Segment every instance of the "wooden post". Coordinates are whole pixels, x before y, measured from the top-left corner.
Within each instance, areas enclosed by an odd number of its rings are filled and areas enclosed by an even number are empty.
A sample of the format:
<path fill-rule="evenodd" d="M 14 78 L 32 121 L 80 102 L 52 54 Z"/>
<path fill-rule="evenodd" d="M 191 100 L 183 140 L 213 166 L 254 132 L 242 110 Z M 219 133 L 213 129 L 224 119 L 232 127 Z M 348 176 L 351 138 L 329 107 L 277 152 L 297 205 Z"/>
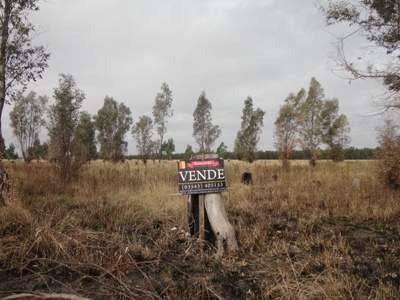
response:
<path fill-rule="evenodd" d="M 198 236 L 199 232 L 199 195 L 195 194 L 193 195 L 189 195 L 188 200 L 188 221 L 189 231 L 191 236 Z"/>
<path fill-rule="evenodd" d="M 197 237 L 213 244 L 215 240 L 215 236 L 211 227 L 210 222 L 208 216 L 206 212 L 204 201 L 204 195 L 195 194 L 188 196 L 188 208 L 187 213 L 188 223 L 188 227 L 190 235 Z"/>
<path fill-rule="evenodd" d="M 204 201 L 204 195 L 199 195 L 199 207 L 198 205 L 199 213 L 199 237 L 200 241 L 204 241 L 205 239 L 205 214 L 206 216 Z"/>

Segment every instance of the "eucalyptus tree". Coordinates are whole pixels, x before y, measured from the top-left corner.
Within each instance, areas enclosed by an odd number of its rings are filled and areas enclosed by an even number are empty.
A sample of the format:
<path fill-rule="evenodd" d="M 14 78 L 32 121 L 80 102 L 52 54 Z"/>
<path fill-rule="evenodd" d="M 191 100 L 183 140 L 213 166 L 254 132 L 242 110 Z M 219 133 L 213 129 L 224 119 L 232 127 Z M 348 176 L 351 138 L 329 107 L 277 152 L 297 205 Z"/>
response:
<path fill-rule="evenodd" d="M 314 78 L 312 78 L 310 84 L 307 96 L 299 103 L 299 113 L 298 117 L 299 123 L 299 141 L 301 146 L 308 156 L 311 166 L 315 166 L 319 156 L 320 147 L 322 143 L 322 136 L 323 132 L 322 121 L 322 113 L 325 95 L 321 84 Z"/>
<path fill-rule="evenodd" d="M 188 160 L 191 159 L 194 154 L 193 148 L 192 146 L 188 144 L 185 149 L 184 153 L 183 157 L 184 155 L 184 159 Z"/>
<path fill-rule="evenodd" d="M 343 114 L 339 114 L 339 103 L 337 99 L 325 99 L 324 91 L 320 83 L 313 77 L 306 97 L 304 92 L 298 93 L 299 98 L 294 102 L 294 109 L 289 113 L 296 115 L 297 123 L 292 125 L 298 128 L 298 141 L 303 150 L 309 158 L 311 166 L 315 166 L 319 156 L 321 145 L 326 144 L 329 148 L 332 160 L 342 160 L 344 156 L 343 149 L 350 143 L 350 139 L 349 135 L 350 129 L 347 117 Z"/>
<path fill-rule="evenodd" d="M 173 100 L 172 93 L 167 83 L 163 83 L 161 87 L 161 91 L 157 94 L 153 108 L 154 125 L 155 125 L 158 136 L 156 143 L 156 149 L 160 160 L 162 157 L 162 146 L 164 142 L 164 138 L 167 131 L 167 127 L 168 119 L 173 116 L 172 104 Z"/>
<path fill-rule="evenodd" d="M 5 153 L 5 157 L 3 158 L 13 160 L 15 159 L 18 159 L 18 154 L 16 153 L 16 149 L 14 144 L 12 143 L 10 143 L 8 148 L 6 148 Z"/>
<path fill-rule="evenodd" d="M 400 127 L 398 121 L 390 119 L 386 119 L 383 127 L 379 128 L 378 135 L 378 140 L 379 148 L 377 157 L 379 158 L 378 166 L 378 170 L 380 177 L 385 184 L 389 187 L 393 189 L 400 189 Z"/>
<path fill-rule="evenodd" d="M 205 92 L 202 92 L 199 98 L 198 97 L 197 105 L 193 114 L 194 119 L 193 126 L 193 136 L 199 146 L 199 152 L 202 153 L 211 152 L 211 147 L 219 137 L 221 133 L 220 127 L 217 125 L 213 125 L 212 120 L 211 113 L 212 107 L 211 103 L 207 98 Z"/>
<path fill-rule="evenodd" d="M 44 116 L 46 111 L 46 105 L 48 101 L 47 97 L 43 96 L 37 96 L 35 92 L 31 92 L 25 96 L 21 91 L 16 96 L 14 106 L 10 113 L 11 127 L 13 128 L 13 132 L 18 141 L 23 158 L 27 162 L 31 161 L 32 157 L 30 149 L 33 147 L 35 142 L 39 137 L 41 129 L 45 124 Z"/>
<path fill-rule="evenodd" d="M 79 121 L 76 132 L 77 136 L 86 149 L 87 155 L 88 160 L 92 160 L 97 158 L 97 152 L 95 132 L 95 126 L 91 116 L 88 112 L 84 111 L 80 113 Z"/>
<path fill-rule="evenodd" d="M 224 142 L 221 142 L 216 151 L 216 152 L 220 158 L 226 158 L 228 152 L 228 148 Z"/>
<path fill-rule="evenodd" d="M 274 135 L 275 143 L 279 156 L 282 161 L 282 165 L 284 169 L 288 169 L 290 166 L 289 161 L 291 154 L 295 148 L 297 144 L 298 137 L 299 119 L 299 108 L 300 104 L 303 100 L 306 95 L 306 91 L 302 88 L 296 95 L 290 94 L 285 100 L 284 104 L 280 108 L 278 116 L 275 122 L 275 130 Z"/>
<path fill-rule="evenodd" d="M 253 101 L 251 97 L 248 97 L 244 103 L 244 107 L 242 113 L 242 118 L 241 127 L 238 132 L 235 142 L 234 149 L 235 154 L 237 158 L 245 160 L 249 162 L 253 162 L 256 157 L 257 145 L 259 141 L 262 130 L 265 112 L 259 108 L 255 109 L 253 107 Z"/>
<path fill-rule="evenodd" d="M 143 115 L 139 119 L 136 123 L 132 128 L 132 133 L 135 139 L 136 139 L 137 149 L 142 160 L 144 164 L 146 164 L 151 155 L 154 148 L 154 142 L 152 141 L 153 129 L 153 121 L 149 116 Z"/>
<path fill-rule="evenodd" d="M 339 101 L 335 99 L 324 101 L 322 112 L 322 140 L 329 148 L 331 159 L 335 161 L 340 161 L 344 159 L 344 149 L 350 142 L 350 127 L 346 115 L 342 114 L 339 114 Z"/>
<path fill-rule="evenodd" d="M 100 145 L 100 155 L 103 159 L 115 161 L 124 160 L 124 155 L 127 149 L 127 143 L 125 140 L 125 135 L 129 130 L 133 122 L 130 109 L 123 102 L 119 103 L 113 98 L 106 96 L 102 107 L 94 118 L 94 123 L 98 132 L 97 139 Z"/>
<path fill-rule="evenodd" d="M 172 157 L 172 155 L 175 151 L 175 146 L 174 142 L 172 138 L 170 138 L 165 142 L 163 143 L 161 148 L 162 154 L 170 160 Z"/>
<path fill-rule="evenodd" d="M 32 147 L 28 150 L 30 155 L 32 159 L 41 160 L 39 159 L 44 159 L 48 157 L 48 144 L 47 142 L 41 143 L 39 138 L 35 140 Z"/>
<path fill-rule="evenodd" d="M 75 81 L 71 75 L 61 74 L 59 80 L 59 85 L 54 91 L 54 104 L 50 106 L 49 113 L 48 133 L 50 138 L 49 149 L 50 160 L 55 162 L 60 175 L 65 183 L 71 180 L 79 169 L 81 165 L 85 162 L 86 158 L 82 145 L 77 137 L 76 131 L 79 123 L 80 109 L 85 96 L 83 92 L 77 88 Z"/>

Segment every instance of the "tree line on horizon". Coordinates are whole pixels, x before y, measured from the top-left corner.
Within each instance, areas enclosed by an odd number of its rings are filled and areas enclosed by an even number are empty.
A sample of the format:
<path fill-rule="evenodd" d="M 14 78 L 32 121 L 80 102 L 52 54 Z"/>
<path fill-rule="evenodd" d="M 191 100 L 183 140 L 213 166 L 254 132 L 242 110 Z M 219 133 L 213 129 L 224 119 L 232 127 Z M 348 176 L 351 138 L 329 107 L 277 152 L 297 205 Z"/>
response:
<path fill-rule="evenodd" d="M 80 110 L 85 97 L 84 93 L 77 86 L 71 75 L 61 74 L 58 87 L 54 89 L 52 105 L 48 105 L 49 99 L 45 96 L 38 96 L 33 92 L 26 94 L 18 93 L 14 100 L 14 106 L 10 114 L 11 126 L 16 137 L 24 160 L 28 162 L 33 159 L 46 158 L 52 161 L 64 161 L 66 165 L 62 167 L 67 169 L 76 163 L 100 158 L 112 161 L 120 161 L 125 158 L 127 151 L 126 135 L 130 130 L 136 140 L 138 151 L 145 163 L 150 155 L 162 159 L 165 152 L 174 151 L 173 140 L 164 141 L 168 119 L 173 113 L 171 108 L 172 102 L 172 94 L 166 82 L 161 86 L 161 92 L 157 94 L 153 108 L 153 119 L 145 115 L 139 117 L 138 121 L 134 125 L 131 110 L 123 102 L 119 102 L 112 97 L 106 96 L 102 106 L 95 115 L 91 116 L 88 112 Z M 49 141 L 42 144 L 39 139 L 40 130 L 45 127 L 47 128 Z M 157 135 L 156 139 L 152 139 L 154 129 Z"/>
<path fill-rule="evenodd" d="M 372 148 L 362 148 L 348 147 L 343 150 L 343 156 L 344 160 L 374 160 L 378 158 L 377 156 L 380 150 L 380 147 Z M 280 160 L 279 152 L 276 150 L 258 150 L 255 154 L 257 160 Z M 173 153 L 170 157 L 171 160 L 187 160 L 191 158 L 194 154 L 192 147 L 188 145 L 190 147 L 186 147 L 185 151 L 181 152 Z M 215 152 L 221 158 L 229 160 L 236 160 L 237 158 L 234 152 L 228 150 L 224 147 L 220 151 L 218 146 Z M 306 153 L 302 150 L 294 150 L 289 160 L 307 160 L 309 159 Z M 321 149 L 319 155 L 319 160 L 331 160 L 331 154 L 329 149 Z M 140 159 L 140 155 L 129 155 L 125 157 L 128 160 L 136 160 Z M 220 143 L 225 146 L 224 142 Z"/>
<path fill-rule="evenodd" d="M 127 146 L 126 135 L 130 131 L 136 141 L 139 158 L 145 163 L 150 159 L 170 159 L 176 150 L 173 138 L 166 139 L 167 125 L 174 112 L 172 108 L 173 101 L 172 92 L 167 83 L 163 83 L 155 98 L 151 117 L 143 114 L 134 124 L 130 108 L 109 96 L 104 97 L 103 105 L 94 116 L 80 109 L 85 97 L 84 93 L 77 86 L 71 75 L 61 74 L 58 87 L 54 89 L 53 104 L 49 104 L 48 96 L 39 96 L 34 92 L 27 93 L 19 92 L 15 96 L 13 108 L 10 113 L 11 126 L 24 160 L 28 162 L 34 159 L 46 158 L 52 161 L 64 161 L 65 165 L 60 167 L 63 171 L 73 168 L 74 164 L 99 158 L 116 162 L 124 160 L 127 155 Z M 325 100 L 321 84 L 312 77 L 308 94 L 302 89 L 296 95 L 290 94 L 285 100 L 276 119 L 275 142 L 279 157 L 286 165 L 297 145 L 301 145 L 304 155 L 309 158 L 313 165 L 318 158 L 321 144 L 324 143 L 329 146 L 330 157 L 334 160 L 344 159 L 343 152 L 349 141 L 348 133 L 349 129 L 346 116 L 338 113 L 338 99 Z M 233 154 L 234 158 L 251 162 L 260 157 L 260 152 L 257 147 L 262 131 L 265 112 L 259 108 L 254 108 L 253 99 L 249 96 L 244 102 L 240 126 L 234 143 Z M 217 152 L 223 158 L 228 151 L 228 147 L 222 141 L 215 151 L 212 147 L 221 134 L 220 126 L 212 124 L 212 104 L 203 91 L 198 99 L 193 115 L 193 136 L 198 146 L 197 153 Z M 39 139 L 40 130 L 45 127 L 48 131 L 49 141 L 42 144 Z M 188 145 L 185 153 L 195 154 L 192 146 Z"/>
<path fill-rule="evenodd" d="M 166 139 L 167 121 L 172 115 L 172 95 L 166 83 L 157 95 L 151 116 L 143 115 L 134 124 L 130 108 L 110 97 L 105 98 L 102 108 L 93 116 L 80 110 L 85 94 L 78 89 L 71 75 L 62 74 L 53 95 L 54 103 L 48 106 L 48 97 L 35 95 L 34 91 L 26 94 L 28 83 L 41 79 L 44 71 L 48 66 L 49 52 L 42 46 L 35 46 L 32 41 L 36 30 L 28 17 L 30 13 L 39 9 L 38 0 L 0 0 L 1 33 L 0 46 L 0 156 L 11 153 L 12 147 L 6 149 L 1 127 L 4 105 L 14 102 L 14 107 L 10 115 L 11 123 L 24 159 L 28 161 L 35 157 L 47 156 L 67 179 L 85 161 L 99 157 L 117 162 L 126 156 L 127 145 L 124 137 L 130 131 L 136 140 L 139 154 L 143 160 L 170 157 L 176 149 L 172 138 Z M 320 150 L 324 145 L 332 159 L 341 161 L 349 143 L 349 126 L 346 116 L 340 113 L 337 99 L 326 98 L 319 82 L 313 77 L 307 92 L 303 89 L 286 97 L 275 122 L 274 142 L 285 169 L 289 167 L 289 161 L 299 148 L 314 166 L 324 152 Z M 347 59 L 343 44 L 352 34 L 338 40 L 338 64 L 349 74 L 350 80 L 373 78 L 381 79 L 388 92 L 383 105 L 384 111 L 399 110 L 400 75 L 397 70 L 400 38 L 398 31 L 400 8 L 397 1 L 344 1 L 333 0 L 321 8 L 328 26 L 341 23 L 351 25 L 364 35 L 373 47 L 367 50 L 381 54 L 384 49 L 391 64 L 382 65 L 379 60 L 374 64 L 364 62 L 361 55 L 356 62 Z M 257 145 L 262 131 L 265 112 L 253 106 L 253 101 L 250 97 L 245 100 L 240 127 L 233 146 L 234 157 L 251 162 L 257 158 Z M 397 180 L 400 187 L 400 130 L 396 122 L 388 120 L 378 136 L 382 169 L 388 180 Z M 221 133 L 219 126 L 212 123 L 211 113 L 212 105 L 203 91 L 198 100 L 194 113 L 193 136 L 201 152 L 209 152 Z M 44 126 L 48 128 L 49 139 L 48 143 L 41 143 L 38 138 L 40 130 Z M 222 142 L 216 150 L 227 153 L 227 146 Z"/>
<path fill-rule="evenodd" d="M 344 149 L 343 155 L 344 160 L 371 160 L 378 159 L 378 154 L 380 150 L 380 147 L 371 148 L 367 147 L 363 148 L 349 147 Z M 188 145 L 183 152 L 174 152 L 169 154 L 165 159 L 171 160 L 190 159 L 195 153 L 191 145 Z M 278 151 L 274 150 L 258 150 L 255 157 L 259 160 L 278 160 L 280 159 Z M 229 150 L 223 141 L 214 152 L 224 159 L 232 160 L 236 159 L 235 153 Z M 20 159 L 14 144 L 12 142 L 6 149 L 4 158 L 12 160 Z M 36 151 L 34 155 L 34 159 L 41 159 L 41 157 L 46 157 L 48 149 L 47 143 L 43 143 L 38 147 L 35 145 L 34 147 Z M 302 150 L 293 150 L 290 160 L 308 160 L 306 153 Z M 320 152 L 320 160 L 331 160 L 329 150 L 323 149 Z M 130 154 L 125 157 L 128 160 L 139 160 L 141 159 L 139 155 Z"/>

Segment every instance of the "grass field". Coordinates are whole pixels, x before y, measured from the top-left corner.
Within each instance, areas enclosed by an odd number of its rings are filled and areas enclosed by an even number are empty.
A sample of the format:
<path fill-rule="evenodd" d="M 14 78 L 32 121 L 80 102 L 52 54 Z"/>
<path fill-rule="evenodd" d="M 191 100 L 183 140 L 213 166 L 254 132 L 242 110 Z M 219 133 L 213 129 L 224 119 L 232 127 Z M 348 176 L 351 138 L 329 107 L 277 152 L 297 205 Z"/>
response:
<path fill-rule="evenodd" d="M 176 162 L 148 163 L 147 167 L 133 161 L 119 164 L 93 162 L 84 167 L 79 177 L 65 189 L 47 162 L 26 164 L 19 162 L 6 162 L 7 169 L 13 179 L 13 196 L 9 205 L 0 209 L 0 297 L 19 292 L 67 292 L 98 299 L 166 298 L 171 299 L 265 299 L 273 298 L 296 299 L 400 299 L 400 194 L 386 189 L 377 178 L 375 162 L 354 161 L 341 163 L 322 162 L 313 170 L 304 162 L 294 164 L 289 173 L 283 173 L 277 162 L 261 161 L 251 164 L 233 161 L 225 162 L 229 190 L 223 194 L 229 218 L 236 231 L 240 249 L 237 255 L 216 259 L 211 244 L 202 251 L 203 243 L 186 235 L 186 198 L 177 195 Z M 254 177 L 253 187 L 240 184 L 240 173 L 251 170 Z M 355 177 L 361 181 L 359 187 L 352 182 Z"/>

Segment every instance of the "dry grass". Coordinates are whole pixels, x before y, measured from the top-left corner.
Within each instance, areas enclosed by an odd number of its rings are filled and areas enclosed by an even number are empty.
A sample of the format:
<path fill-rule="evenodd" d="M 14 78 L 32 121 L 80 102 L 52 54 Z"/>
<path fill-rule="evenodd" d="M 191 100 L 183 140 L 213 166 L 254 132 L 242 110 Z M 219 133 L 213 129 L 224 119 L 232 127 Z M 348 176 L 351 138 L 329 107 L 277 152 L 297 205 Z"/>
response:
<path fill-rule="evenodd" d="M 15 180 L 16 196 L 9 206 L 0 210 L 0 297 L 19 292 L 57 292 L 72 293 L 98 299 L 166 298 L 175 299 L 291 298 L 296 299 L 396 299 L 400 298 L 400 195 L 385 188 L 376 177 L 376 163 L 372 162 L 321 163 L 313 170 L 305 163 L 294 163 L 290 173 L 283 173 L 276 162 L 261 161 L 251 165 L 232 161 L 226 163 L 229 191 L 224 194 L 229 217 L 237 232 L 240 251 L 238 256 L 215 260 L 212 247 L 201 252 L 202 244 L 186 236 L 186 202 L 184 197 L 170 195 L 176 192 L 176 166 L 174 162 L 150 163 L 145 167 L 139 163 L 114 164 L 95 162 L 85 167 L 79 177 L 66 191 L 48 163 L 7 163 L 8 169 Z M 243 186 L 240 182 L 240 174 L 245 171 L 253 171 L 254 187 Z M 352 184 L 354 178 L 360 178 L 360 188 Z"/>

